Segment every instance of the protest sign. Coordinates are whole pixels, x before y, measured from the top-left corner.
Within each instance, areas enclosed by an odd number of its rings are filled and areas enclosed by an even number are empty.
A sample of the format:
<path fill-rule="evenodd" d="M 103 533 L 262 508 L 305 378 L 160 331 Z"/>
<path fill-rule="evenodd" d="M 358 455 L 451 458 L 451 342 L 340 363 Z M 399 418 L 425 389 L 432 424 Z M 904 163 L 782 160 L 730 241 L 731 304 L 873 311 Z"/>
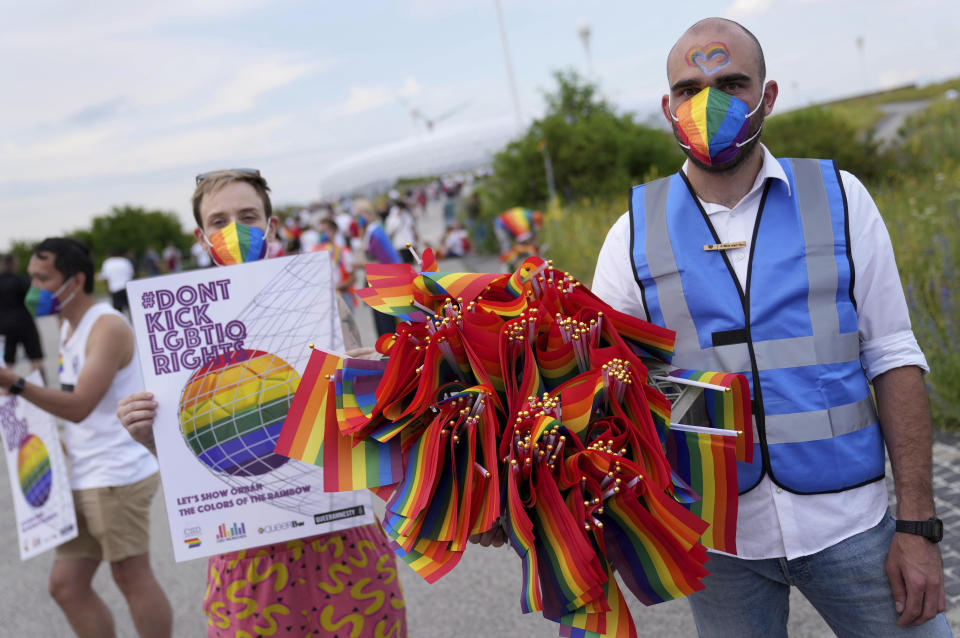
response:
<path fill-rule="evenodd" d="M 76 537 L 78 533 L 71 489 L 56 424 L 52 415 L 15 395 L 0 396 L 0 428 L 11 484 L 21 560 L 27 560 Z M 37 371 L 27 379 L 32 383 L 42 385 L 42 379 Z"/>
<path fill-rule="evenodd" d="M 341 352 L 343 345 L 330 254 L 322 252 L 194 271 L 130 282 L 127 287 L 145 387 L 158 403 L 154 432 L 176 561 L 264 545 L 370 523 L 373 519 L 369 492 L 325 493 L 322 488 L 323 469 L 273 453 L 276 442 L 310 353 L 310 345 Z"/>

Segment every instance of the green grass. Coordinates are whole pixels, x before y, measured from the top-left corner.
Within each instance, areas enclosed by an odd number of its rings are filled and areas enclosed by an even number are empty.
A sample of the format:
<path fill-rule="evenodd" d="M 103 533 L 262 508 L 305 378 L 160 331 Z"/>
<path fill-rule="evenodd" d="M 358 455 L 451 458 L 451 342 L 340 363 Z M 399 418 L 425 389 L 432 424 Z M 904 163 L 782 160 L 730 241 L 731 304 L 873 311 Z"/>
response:
<path fill-rule="evenodd" d="M 941 98 L 946 90 L 951 89 L 960 91 L 960 77 L 940 82 L 922 86 L 905 86 L 886 91 L 882 91 L 862 96 L 857 96 L 825 103 L 824 107 L 845 106 L 873 107 L 888 103 Z"/>
<path fill-rule="evenodd" d="M 598 254 L 607 232 L 612 225 L 628 208 L 626 195 L 603 202 L 584 202 L 578 205 L 568 206 L 552 213 L 545 220 L 543 232 L 543 243 L 546 247 L 546 258 L 554 259 L 556 267 L 568 272 L 587 285 L 591 284 Z"/>
<path fill-rule="evenodd" d="M 955 78 L 950 80 L 920 87 L 916 86 L 901 87 L 887 91 L 882 91 L 862 96 L 848 98 L 797 109 L 787 112 L 793 114 L 823 108 L 847 122 L 862 136 L 873 130 L 886 115 L 879 107 L 890 103 L 926 100 L 933 102 L 942 100 L 947 89 L 960 90 L 960 78 Z"/>
<path fill-rule="evenodd" d="M 951 163 L 932 173 L 906 179 L 900 184 L 882 187 L 875 191 L 875 199 L 889 230 L 906 296 L 910 307 L 913 330 L 927 358 L 931 371 L 927 378 L 934 420 L 940 426 L 953 429 L 960 427 L 960 304 L 960 182 L 960 165 Z"/>

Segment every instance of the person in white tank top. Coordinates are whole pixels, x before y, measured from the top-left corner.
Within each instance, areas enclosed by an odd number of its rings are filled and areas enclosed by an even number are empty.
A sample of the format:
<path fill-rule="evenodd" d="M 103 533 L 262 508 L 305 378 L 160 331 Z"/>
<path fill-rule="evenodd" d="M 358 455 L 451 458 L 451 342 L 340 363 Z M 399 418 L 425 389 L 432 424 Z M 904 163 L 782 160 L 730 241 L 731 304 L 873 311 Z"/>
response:
<path fill-rule="evenodd" d="M 63 440 L 70 463 L 70 479 L 77 511 L 79 537 L 59 546 L 50 577 L 49 590 L 78 636 L 115 636 L 113 615 L 92 587 L 92 579 L 101 561 L 110 562 L 113 578 L 126 599 L 139 636 L 170 637 L 172 629 L 172 609 L 149 564 L 149 505 L 158 484 L 158 466 L 154 457 L 128 434 L 115 413 L 118 399 L 142 388 L 132 329 L 125 318 L 106 303 L 98 303 L 92 295 L 95 267 L 87 247 L 70 238 L 48 238 L 36 246 L 27 269 L 32 281 L 27 305 L 36 315 L 61 314 L 61 390 L 28 383 L 6 367 L 0 367 L 0 386 L 65 421 Z"/>

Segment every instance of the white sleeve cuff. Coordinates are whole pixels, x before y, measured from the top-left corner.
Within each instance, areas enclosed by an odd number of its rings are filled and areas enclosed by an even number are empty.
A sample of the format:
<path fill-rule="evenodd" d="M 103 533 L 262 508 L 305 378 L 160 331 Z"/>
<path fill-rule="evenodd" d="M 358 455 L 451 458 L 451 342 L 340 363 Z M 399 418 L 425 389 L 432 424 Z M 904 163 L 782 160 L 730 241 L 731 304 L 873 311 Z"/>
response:
<path fill-rule="evenodd" d="M 895 368 L 913 365 L 919 367 L 925 375 L 929 371 L 929 367 L 912 331 L 908 330 L 886 335 L 866 341 L 862 341 L 860 345 L 860 355 L 861 363 L 870 381 L 887 371 Z"/>

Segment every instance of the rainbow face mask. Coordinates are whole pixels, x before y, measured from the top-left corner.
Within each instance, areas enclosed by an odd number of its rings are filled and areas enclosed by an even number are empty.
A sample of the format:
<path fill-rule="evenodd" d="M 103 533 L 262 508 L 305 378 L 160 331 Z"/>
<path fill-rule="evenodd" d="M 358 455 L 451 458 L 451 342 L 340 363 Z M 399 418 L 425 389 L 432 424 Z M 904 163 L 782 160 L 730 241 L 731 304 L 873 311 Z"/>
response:
<path fill-rule="evenodd" d="M 65 300 L 61 303 L 59 295 L 70 282 L 73 277 L 71 276 L 54 292 L 34 286 L 30 286 L 24 300 L 24 303 L 30 313 L 35 317 L 48 316 L 60 313 L 61 308 L 71 301 L 74 295 L 72 294 Z"/>
<path fill-rule="evenodd" d="M 219 265 L 230 265 L 254 261 L 264 258 L 267 246 L 264 232 L 260 228 L 232 222 L 216 232 L 208 239 L 203 235 L 211 249 L 213 260 Z"/>
<path fill-rule="evenodd" d="M 675 123 L 674 129 L 680 145 L 695 159 L 707 166 L 724 164 L 736 158 L 741 148 L 759 135 L 761 129 L 748 138 L 751 118 L 763 102 L 762 98 L 756 107 L 751 112 L 746 102 L 712 87 L 707 87 L 679 106 L 673 116 Z"/>

